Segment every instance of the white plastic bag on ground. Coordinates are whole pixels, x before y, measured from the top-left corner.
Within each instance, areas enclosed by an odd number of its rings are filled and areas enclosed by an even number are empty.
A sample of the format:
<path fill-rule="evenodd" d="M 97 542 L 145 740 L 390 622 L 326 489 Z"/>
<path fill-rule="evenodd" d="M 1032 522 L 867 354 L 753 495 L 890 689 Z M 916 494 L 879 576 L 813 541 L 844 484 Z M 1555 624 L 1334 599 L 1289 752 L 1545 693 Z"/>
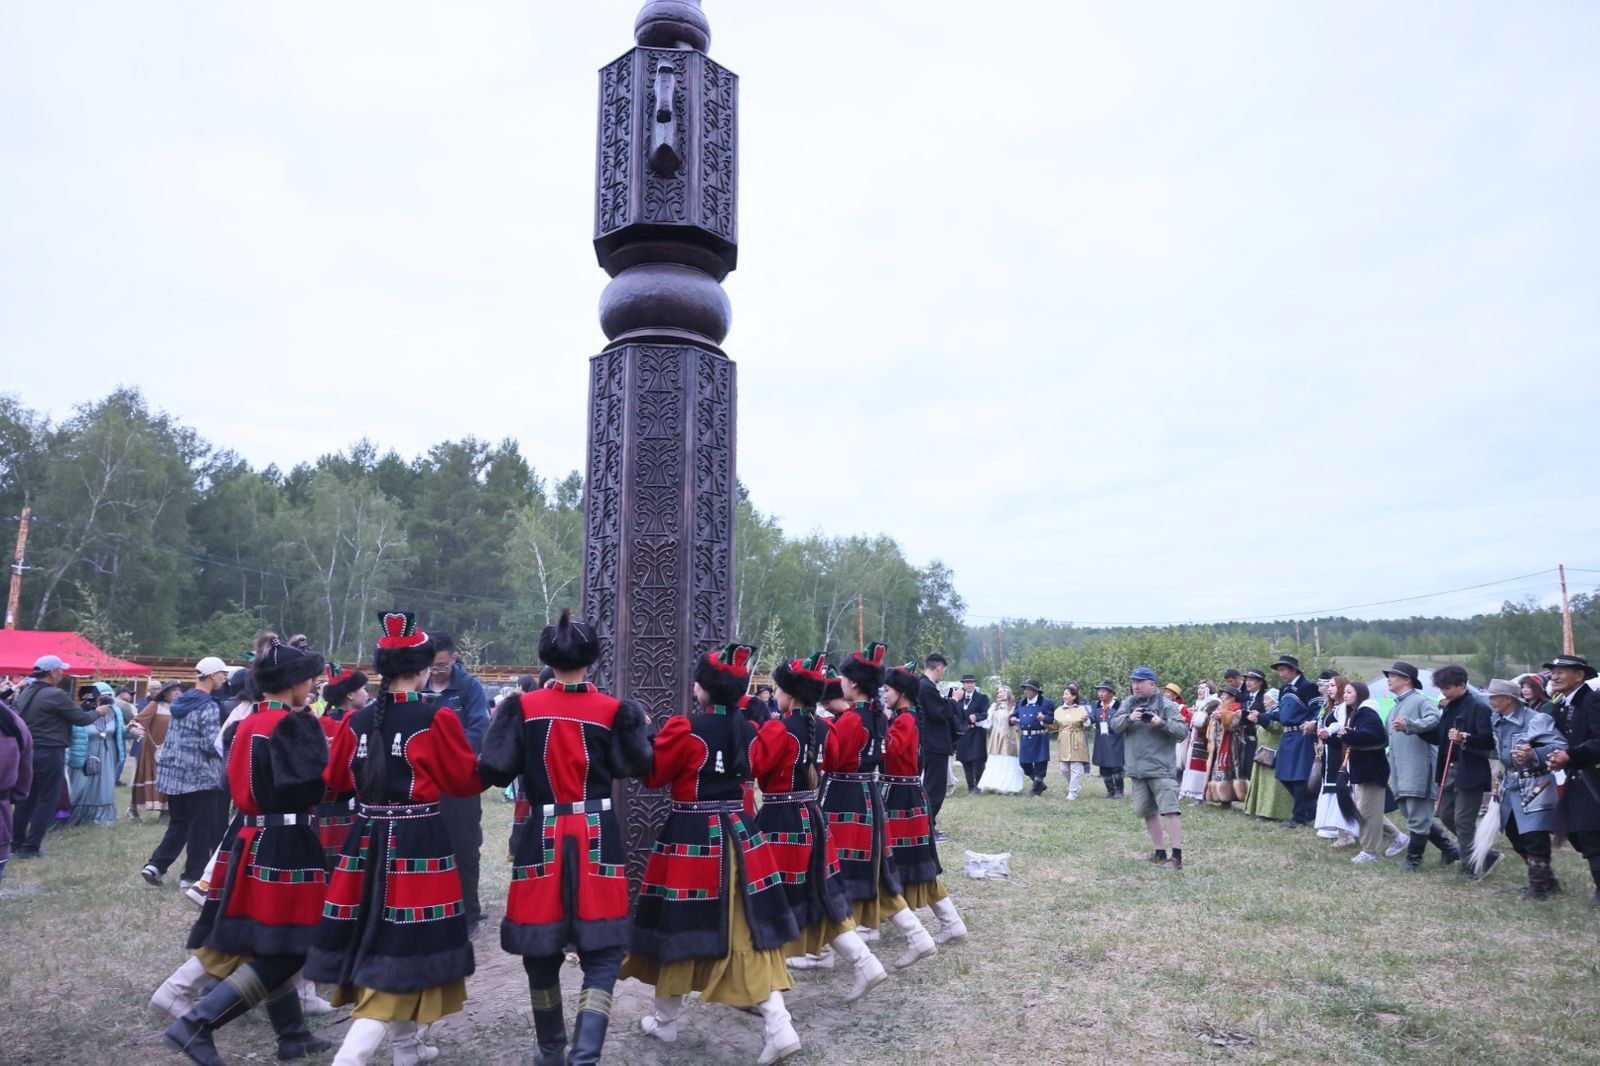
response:
<path fill-rule="evenodd" d="M 967 876 L 977 879 L 993 879 L 1010 880 L 1009 868 L 1010 852 L 993 855 L 979 853 L 968 850 L 964 852 Z"/>

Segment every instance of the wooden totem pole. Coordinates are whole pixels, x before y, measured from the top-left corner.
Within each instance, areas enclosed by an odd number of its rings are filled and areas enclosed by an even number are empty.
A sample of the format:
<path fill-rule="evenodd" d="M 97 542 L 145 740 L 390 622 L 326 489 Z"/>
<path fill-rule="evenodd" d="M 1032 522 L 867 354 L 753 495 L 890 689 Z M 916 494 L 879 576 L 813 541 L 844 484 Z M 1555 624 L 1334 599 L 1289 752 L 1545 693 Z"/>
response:
<path fill-rule="evenodd" d="M 720 283 L 737 264 L 737 77 L 707 57 L 711 32 L 698 0 L 653 0 L 635 19 L 635 48 L 600 69 L 594 244 L 600 265 L 612 277 L 600 301 L 600 321 L 609 343 L 591 359 L 582 617 L 597 627 L 605 648 L 593 679 L 612 694 L 641 701 L 658 720 L 690 705 L 694 657 L 733 637 L 736 367 L 719 346 L 729 328 L 732 307 Z M 646 858 L 669 805 L 667 796 L 630 784 L 617 795 L 628 839 L 630 881 L 636 891 Z"/>

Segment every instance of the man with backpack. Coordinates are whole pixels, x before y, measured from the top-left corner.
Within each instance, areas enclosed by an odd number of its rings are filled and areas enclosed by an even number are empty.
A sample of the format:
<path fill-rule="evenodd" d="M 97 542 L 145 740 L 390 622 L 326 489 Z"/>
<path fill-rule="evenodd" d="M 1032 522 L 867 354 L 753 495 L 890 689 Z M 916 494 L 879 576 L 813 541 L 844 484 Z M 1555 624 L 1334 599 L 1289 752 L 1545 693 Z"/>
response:
<path fill-rule="evenodd" d="M 72 726 L 88 726 L 113 710 L 110 703 L 86 710 L 77 704 L 61 686 L 69 666 L 57 656 L 47 655 L 38 659 L 32 672 L 32 681 L 20 692 L 15 704 L 16 712 L 29 729 L 33 740 L 32 764 L 33 776 L 29 794 L 16 808 L 13 824 L 17 835 L 13 855 L 18 861 L 41 856 L 44 835 L 53 824 L 66 773 L 66 753 L 72 739 Z"/>

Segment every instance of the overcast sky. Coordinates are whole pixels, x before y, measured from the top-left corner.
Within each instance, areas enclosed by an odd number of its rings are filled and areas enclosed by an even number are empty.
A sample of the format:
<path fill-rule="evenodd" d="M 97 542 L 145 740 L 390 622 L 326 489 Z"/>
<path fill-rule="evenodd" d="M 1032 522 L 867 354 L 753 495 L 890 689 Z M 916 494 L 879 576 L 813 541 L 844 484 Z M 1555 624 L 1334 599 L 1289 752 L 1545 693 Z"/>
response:
<path fill-rule="evenodd" d="M 946 560 L 976 622 L 1004 615 L 1108 623 L 1299 615 L 1494 582 L 1490 587 L 1346 614 L 1468 613 L 1553 588 L 1556 562 L 1600 571 L 1596 401 L 1600 375 L 1600 5 L 1589 3 L 1099 3 L 708 0 L 713 56 L 741 74 L 741 249 L 727 349 L 740 365 L 741 478 L 791 534 L 888 532 L 918 561 Z M 59 417 L 122 382 L 256 464 L 292 465 L 365 436 L 410 456 L 445 438 L 513 436 L 544 475 L 584 466 L 586 361 L 603 343 L 594 308 L 605 281 L 591 250 L 596 68 L 629 47 L 637 2 L 18 2 L 0 6 L 0 387 Z"/>

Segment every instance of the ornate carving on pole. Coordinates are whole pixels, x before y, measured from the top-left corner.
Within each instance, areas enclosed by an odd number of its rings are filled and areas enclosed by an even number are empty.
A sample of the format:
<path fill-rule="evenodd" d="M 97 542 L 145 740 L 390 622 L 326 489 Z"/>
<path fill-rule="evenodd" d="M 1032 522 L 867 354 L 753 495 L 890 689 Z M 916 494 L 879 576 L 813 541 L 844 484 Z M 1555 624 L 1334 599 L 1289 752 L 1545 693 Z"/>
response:
<path fill-rule="evenodd" d="M 600 320 L 609 345 L 591 360 L 583 614 L 606 638 L 594 679 L 618 696 L 641 700 L 659 720 L 691 703 L 692 659 L 731 637 L 735 482 L 736 368 L 719 347 L 731 323 L 731 308 L 720 282 L 737 264 L 737 77 L 705 56 L 711 33 L 697 0 L 658 0 L 646 4 L 635 22 L 637 47 L 600 69 L 594 244 L 600 265 L 612 276 L 600 301 Z M 632 787 L 620 792 L 634 887 L 669 803 L 664 794 Z"/>

